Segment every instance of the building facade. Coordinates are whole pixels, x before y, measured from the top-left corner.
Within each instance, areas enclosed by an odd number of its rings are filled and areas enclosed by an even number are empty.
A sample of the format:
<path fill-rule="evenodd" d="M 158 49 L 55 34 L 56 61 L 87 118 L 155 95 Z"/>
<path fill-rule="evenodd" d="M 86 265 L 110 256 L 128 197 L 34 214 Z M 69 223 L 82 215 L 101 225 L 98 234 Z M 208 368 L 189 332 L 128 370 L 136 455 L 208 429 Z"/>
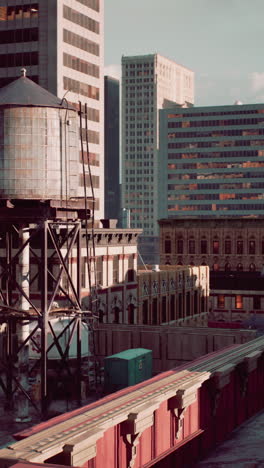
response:
<path fill-rule="evenodd" d="M 104 96 L 105 109 L 105 177 L 104 181 L 105 185 L 105 217 L 111 219 L 120 219 L 120 175 L 119 146 L 119 124 L 120 120 L 119 115 L 119 104 L 120 106 L 119 93 L 120 85 L 119 81 L 109 76 L 104 76 L 104 87 L 105 97 Z"/>
<path fill-rule="evenodd" d="M 160 267 L 160 271 L 138 270 L 138 324 L 149 325 L 163 325 L 168 324 L 178 326 L 207 326 L 209 298 L 209 270 L 207 266 L 171 266 L 165 265 Z"/>
<path fill-rule="evenodd" d="M 210 269 L 210 321 L 215 322 L 224 322 L 256 328 L 264 328 L 264 269 L 264 218 L 221 218 L 217 219 L 207 218 L 198 219 L 192 218 L 175 219 L 159 220 L 160 230 L 160 254 L 162 262 L 173 265 L 208 265 Z"/>
<path fill-rule="evenodd" d="M 137 323 L 137 242 L 140 230 L 118 229 L 111 227 L 104 228 L 102 227 L 94 230 L 88 229 L 88 260 L 87 255 L 86 232 L 82 229 L 80 283 L 81 289 L 82 309 L 91 311 L 95 314 L 98 314 L 99 322 L 106 323 Z M 30 278 L 34 280 L 30 283 L 29 297 L 33 304 L 40 307 L 40 290 L 41 286 L 40 267 L 37 257 L 41 254 L 37 242 L 30 256 Z M 56 257 L 50 249 L 48 264 L 48 299 L 52 297 L 54 289 L 54 282 L 51 277 L 58 277 L 60 270 L 60 265 Z M 2 275 L 6 267 L 6 244 L 5 239 L 1 239 L 0 244 L 0 291 L 6 292 L 6 277 Z M 77 256 L 77 250 L 73 249 L 69 262 L 69 266 L 73 283 L 76 287 L 78 279 Z M 55 302 L 54 306 L 66 310 L 69 305 L 68 299 L 58 290 L 54 298 Z M 62 274 L 60 284 L 65 290 L 69 287 L 67 275 Z M 13 268 L 13 277 L 18 279 L 20 268 L 18 258 Z M 18 252 L 18 240 L 12 249 L 12 256 Z M 13 293 L 16 301 L 19 297 L 19 291 Z M 62 255 L 66 255 L 67 247 L 62 248 Z"/>
<path fill-rule="evenodd" d="M 104 173 L 104 160 L 103 156 L 104 140 L 104 79 L 103 74 L 104 52 L 104 0 L 42 0 L 25 2 L 0 0 L 0 86 L 7 84 L 19 76 L 21 67 L 25 67 L 27 71 L 27 76 L 60 98 L 64 97 L 69 104 L 79 107 L 79 100 L 83 104 L 87 104 L 88 122 L 89 158 L 91 169 L 95 200 L 95 215 L 97 219 L 103 218 L 104 206 L 104 185 L 103 181 Z M 80 153 L 79 174 L 79 197 L 83 197 L 84 193 L 82 169 L 82 158 Z M 84 159 L 86 172 L 88 173 L 88 160 L 87 149 L 85 141 Z M 91 196 L 90 179 L 87 175 L 88 196 Z"/>
<path fill-rule="evenodd" d="M 159 176 L 158 167 L 158 144 L 159 138 L 158 117 L 158 110 L 166 108 L 172 104 L 177 103 L 181 105 L 194 102 L 194 73 L 190 70 L 158 54 L 134 56 L 122 56 L 122 208 L 130 210 L 131 227 L 138 227 L 143 229 L 141 253 L 146 263 L 157 263 L 158 209 L 159 194 L 157 189 Z"/>
<path fill-rule="evenodd" d="M 160 184 L 159 192 L 165 195 L 159 198 L 159 218 L 192 216 L 258 216 L 264 214 L 263 190 L 264 184 L 264 104 L 226 106 L 168 109 L 160 111 L 160 156 L 159 160 Z"/>

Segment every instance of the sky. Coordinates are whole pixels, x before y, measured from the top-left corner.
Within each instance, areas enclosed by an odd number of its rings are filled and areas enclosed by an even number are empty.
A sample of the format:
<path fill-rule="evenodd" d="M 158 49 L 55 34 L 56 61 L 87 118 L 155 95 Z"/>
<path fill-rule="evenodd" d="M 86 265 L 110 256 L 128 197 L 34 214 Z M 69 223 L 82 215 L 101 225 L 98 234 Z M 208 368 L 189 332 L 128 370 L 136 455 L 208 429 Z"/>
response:
<path fill-rule="evenodd" d="M 237 100 L 247 103 L 260 103 L 264 101 L 264 0 L 105 0 L 105 73 L 120 78 L 121 72 L 121 55 L 137 55 L 159 53 L 190 69 L 195 72 L 195 105 L 219 105 L 232 104 Z"/>

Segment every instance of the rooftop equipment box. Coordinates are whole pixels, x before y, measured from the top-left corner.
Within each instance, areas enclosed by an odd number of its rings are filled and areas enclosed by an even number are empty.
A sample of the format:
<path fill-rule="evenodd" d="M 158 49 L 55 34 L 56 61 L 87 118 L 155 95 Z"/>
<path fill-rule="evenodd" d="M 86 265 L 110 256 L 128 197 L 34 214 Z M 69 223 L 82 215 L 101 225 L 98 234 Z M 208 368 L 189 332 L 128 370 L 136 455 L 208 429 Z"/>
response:
<path fill-rule="evenodd" d="M 117 391 L 128 386 L 134 385 L 152 377 L 152 351 L 144 348 L 138 348 L 134 349 L 129 349 L 119 353 L 109 356 L 104 359 L 104 388 L 106 393 L 109 393 Z"/>

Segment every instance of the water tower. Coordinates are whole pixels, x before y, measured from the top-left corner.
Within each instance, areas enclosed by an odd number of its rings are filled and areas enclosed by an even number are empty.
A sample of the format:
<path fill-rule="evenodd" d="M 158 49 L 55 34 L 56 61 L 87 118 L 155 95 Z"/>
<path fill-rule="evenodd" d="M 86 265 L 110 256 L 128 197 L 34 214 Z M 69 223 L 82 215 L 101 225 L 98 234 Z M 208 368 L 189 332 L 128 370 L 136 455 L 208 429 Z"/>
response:
<path fill-rule="evenodd" d="M 10 404 L 14 399 L 22 402 L 17 411 L 18 420 L 25 421 L 28 416 L 28 401 L 37 406 L 28 384 L 37 372 L 40 377 L 40 397 L 42 414 L 46 411 L 48 395 L 48 353 L 52 347 L 56 348 L 61 358 L 59 369 L 55 369 L 55 378 L 59 379 L 63 371 L 68 374 L 69 380 L 80 382 L 81 376 L 81 322 L 85 314 L 81 306 L 81 226 L 89 216 L 85 197 L 78 199 L 79 171 L 79 113 L 65 99 L 61 100 L 26 77 L 26 72 L 23 68 L 21 77 L 0 90 L 0 278 L 0 384 Z M 76 365 L 74 371 L 70 368 L 68 357 L 73 335 L 76 334 Z M 59 336 L 54 330 L 53 320 L 61 315 L 69 319 Z M 31 368 L 28 355 L 28 346 L 33 343 L 40 357 Z M 69 341 L 62 350 L 60 339 L 67 328 Z M 38 343 L 35 338 L 37 332 L 40 338 Z"/>

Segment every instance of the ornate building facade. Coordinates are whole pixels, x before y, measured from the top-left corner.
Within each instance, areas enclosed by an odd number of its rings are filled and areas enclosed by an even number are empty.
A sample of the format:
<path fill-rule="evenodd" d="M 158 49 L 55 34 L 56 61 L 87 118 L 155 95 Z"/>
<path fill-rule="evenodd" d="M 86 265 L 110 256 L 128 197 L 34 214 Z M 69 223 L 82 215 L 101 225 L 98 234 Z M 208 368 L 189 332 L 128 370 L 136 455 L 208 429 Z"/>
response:
<path fill-rule="evenodd" d="M 208 265 L 210 269 L 210 302 L 211 320 L 234 323 L 238 326 L 245 324 L 255 327 L 259 325 L 264 315 L 264 297 L 263 292 L 264 280 L 263 276 L 264 254 L 264 218 L 231 218 L 215 219 L 209 218 L 199 219 L 193 218 L 160 220 L 160 248 L 161 262 L 173 265 Z"/>
<path fill-rule="evenodd" d="M 138 272 L 138 324 L 153 325 L 170 324 L 180 326 L 206 326 L 208 315 L 209 279 L 209 270 L 207 266 L 192 267 L 186 266 L 180 266 L 174 267 L 166 265 L 160 267 L 160 271 L 154 271 L 142 270 Z"/>

